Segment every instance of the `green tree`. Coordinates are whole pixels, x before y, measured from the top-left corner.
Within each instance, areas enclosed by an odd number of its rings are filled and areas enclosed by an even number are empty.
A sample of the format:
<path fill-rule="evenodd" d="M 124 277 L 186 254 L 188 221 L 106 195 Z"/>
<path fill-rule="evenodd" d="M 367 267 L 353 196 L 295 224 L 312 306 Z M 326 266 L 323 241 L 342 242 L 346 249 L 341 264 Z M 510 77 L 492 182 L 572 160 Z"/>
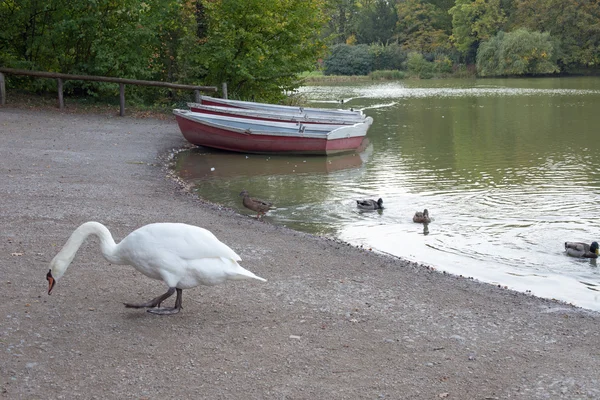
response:
<path fill-rule="evenodd" d="M 359 7 L 356 0 L 325 0 L 324 11 L 327 21 L 324 26 L 324 30 L 322 34 L 322 39 L 329 38 L 334 44 L 345 43 L 353 36 L 356 23 L 355 20 L 358 14 L 358 9 Z"/>
<path fill-rule="evenodd" d="M 597 0 L 572 0 L 568 1 L 558 0 L 516 0 L 518 12 L 515 16 L 515 24 L 533 31 L 547 32 L 560 41 L 562 54 L 559 61 L 568 69 L 586 67 L 598 67 L 600 63 L 600 6 Z"/>
<path fill-rule="evenodd" d="M 396 34 L 398 42 L 406 49 L 426 53 L 433 53 L 439 51 L 446 51 L 450 50 L 451 44 L 449 40 L 450 26 L 447 12 L 434 4 L 425 2 L 418 0 L 401 0 L 396 5 L 398 17 L 398 22 L 396 28 Z"/>
<path fill-rule="evenodd" d="M 357 20 L 356 35 L 359 43 L 368 44 L 387 44 L 393 39 L 397 19 L 396 10 L 393 4 L 386 0 L 375 0 L 361 7 Z"/>
<path fill-rule="evenodd" d="M 506 21 L 505 13 L 500 6 L 500 0 L 456 0 L 456 4 L 449 11 L 452 17 L 452 34 L 451 38 L 458 50 L 467 55 L 475 52 L 479 42 L 487 40 L 496 34 L 504 25 Z"/>
<path fill-rule="evenodd" d="M 477 56 L 477 63 L 478 71 L 481 76 L 532 75 L 548 74 L 558 72 L 556 47 L 549 33 L 531 32 L 523 28 L 508 33 L 499 32 L 495 37 L 481 44 Z"/>
<path fill-rule="evenodd" d="M 204 2 L 209 19 L 208 35 L 200 51 L 207 73 L 205 77 L 207 84 L 218 85 L 226 81 L 232 97 L 261 100 L 276 100 L 282 98 L 282 91 L 296 88 L 300 85 L 298 73 L 316 68 L 316 61 L 324 51 L 324 43 L 319 39 L 320 30 L 324 23 L 321 0 L 306 0 L 302 1 L 288 0 L 273 1 L 269 0 L 221 0 Z"/>
<path fill-rule="evenodd" d="M 177 64 L 182 52 L 180 45 L 184 37 L 195 34 L 193 28 L 196 24 L 192 14 L 184 7 L 189 7 L 189 1 L 171 0 L 120 0 L 69 1 L 65 0 L 5 0 L 0 3 L 0 20 L 10 20 L 11 24 L 3 25 L 0 36 L 0 63 L 11 67 L 68 73 L 170 81 L 178 81 Z M 91 93 L 107 87 L 116 88 L 115 84 L 102 84 L 93 82 L 67 81 L 65 88 L 69 90 L 85 90 Z M 33 80 L 38 85 L 46 84 L 53 85 L 53 80 Z M 133 86 L 130 91 L 137 90 Z"/>

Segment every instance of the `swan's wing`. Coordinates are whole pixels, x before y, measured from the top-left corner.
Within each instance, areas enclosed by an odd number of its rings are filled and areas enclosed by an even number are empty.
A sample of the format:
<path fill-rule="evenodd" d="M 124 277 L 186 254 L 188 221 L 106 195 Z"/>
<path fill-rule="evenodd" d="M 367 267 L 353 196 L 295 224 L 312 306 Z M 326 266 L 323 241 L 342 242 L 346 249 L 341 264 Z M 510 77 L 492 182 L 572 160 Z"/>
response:
<path fill-rule="evenodd" d="M 133 232 L 121 242 L 124 247 L 135 248 L 139 251 L 143 249 L 151 254 L 172 254 L 177 256 L 184 260 L 190 260 L 208 258 L 229 258 L 237 261 L 241 260 L 240 256 L 225 244 L 218 240 L 214 234 L 207 230 L 199 227 L 185 224 L 169 223 L 160 223 L 156 224 L 147 225 Z"/>

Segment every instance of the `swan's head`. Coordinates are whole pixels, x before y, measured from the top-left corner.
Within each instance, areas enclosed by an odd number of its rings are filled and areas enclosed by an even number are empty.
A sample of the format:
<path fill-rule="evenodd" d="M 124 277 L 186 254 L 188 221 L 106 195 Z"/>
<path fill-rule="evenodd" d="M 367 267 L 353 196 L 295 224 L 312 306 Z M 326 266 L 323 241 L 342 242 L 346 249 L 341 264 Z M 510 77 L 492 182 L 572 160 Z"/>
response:
<path fill-rule="evenodd" d="M 383 202 L 382 198 L 379 198 L 377 202 L 378 206 L 381 208 L 382 208 Z"/>
<path fill-rule="evenodd" d="M 48 283 L 48 294 L 50 294 L 54 287 L 56 283 L 64 274 L 69 265 L 71 260 L 62 259 L 57 256 L 52 261 L 50 264 L 50 268 L 46 276 Z"/>
<path fill-rule="evenodd" d="M 599 246 L 598 242 L 592 242 L 590 247 L 590 251 L 593 253 L 598 255 L 599 251 Z"/>

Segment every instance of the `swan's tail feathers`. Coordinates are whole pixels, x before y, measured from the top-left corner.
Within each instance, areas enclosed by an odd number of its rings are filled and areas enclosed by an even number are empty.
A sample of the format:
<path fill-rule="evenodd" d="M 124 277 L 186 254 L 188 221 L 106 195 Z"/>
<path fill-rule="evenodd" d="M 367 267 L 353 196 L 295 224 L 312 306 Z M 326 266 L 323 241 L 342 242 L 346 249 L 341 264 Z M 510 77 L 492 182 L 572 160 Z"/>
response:
<path fill-rule="evenodd" d="M 236 260 L 223 258 L 221 260 L 230 266 L 227 273 L 228 277 L 227 279 L 235 280 L 254 279 L 266 282 L 267 280 L 256 275 L 252 272 L 244 268 L 238 264 Z"/>
<path fill-rule="evenodd" d="M 267 280 L 258 276 L 251 272 L 245 269 L 240 266 L 240 271 L 238 271 L 238 275 L 235 279 L 256 279 L 265 282 L 267 282 Z"/>

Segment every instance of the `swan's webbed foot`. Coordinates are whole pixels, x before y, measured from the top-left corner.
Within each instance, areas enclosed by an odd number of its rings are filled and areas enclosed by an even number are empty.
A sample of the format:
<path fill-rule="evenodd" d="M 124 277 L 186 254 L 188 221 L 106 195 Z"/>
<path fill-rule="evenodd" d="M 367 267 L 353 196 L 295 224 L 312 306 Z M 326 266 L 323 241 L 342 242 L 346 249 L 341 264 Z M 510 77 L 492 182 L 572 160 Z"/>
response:
<path fill-rule="evenodd" d="M 126 308 L 148 308 L 159 307 L 162 302 L 168 298 L 175 292 L 176 288 L 169 288 L 167 292 L 162 295 L 155 298 L 145 303 L 137 304 L 128 303 L 124 303 Z M 179 291 L 182 289 L 178 289 L 178 299 L 180 296 Z"/>
<path fill-rule="evenodd" d="M 152 308 L 145 310 L 149 313 L 155 314 L 158 315 L 170 315 L 175 314 L 180 312 L 181 307 L 177 308 L 178 307 L 172 307 L 168 308 Z"/>
<path fill-rule="evenodd" d="M 145 311 L 153 314 L 162 315 L 170 315 L 178 313 L 182 308 L 183 310 L 182 303 L 182 289 L 176 288 L 177 295 L 174 307 L 164 308 L 151 308 Z M 169 290 L 174 289 L 173 287 Z"/>

